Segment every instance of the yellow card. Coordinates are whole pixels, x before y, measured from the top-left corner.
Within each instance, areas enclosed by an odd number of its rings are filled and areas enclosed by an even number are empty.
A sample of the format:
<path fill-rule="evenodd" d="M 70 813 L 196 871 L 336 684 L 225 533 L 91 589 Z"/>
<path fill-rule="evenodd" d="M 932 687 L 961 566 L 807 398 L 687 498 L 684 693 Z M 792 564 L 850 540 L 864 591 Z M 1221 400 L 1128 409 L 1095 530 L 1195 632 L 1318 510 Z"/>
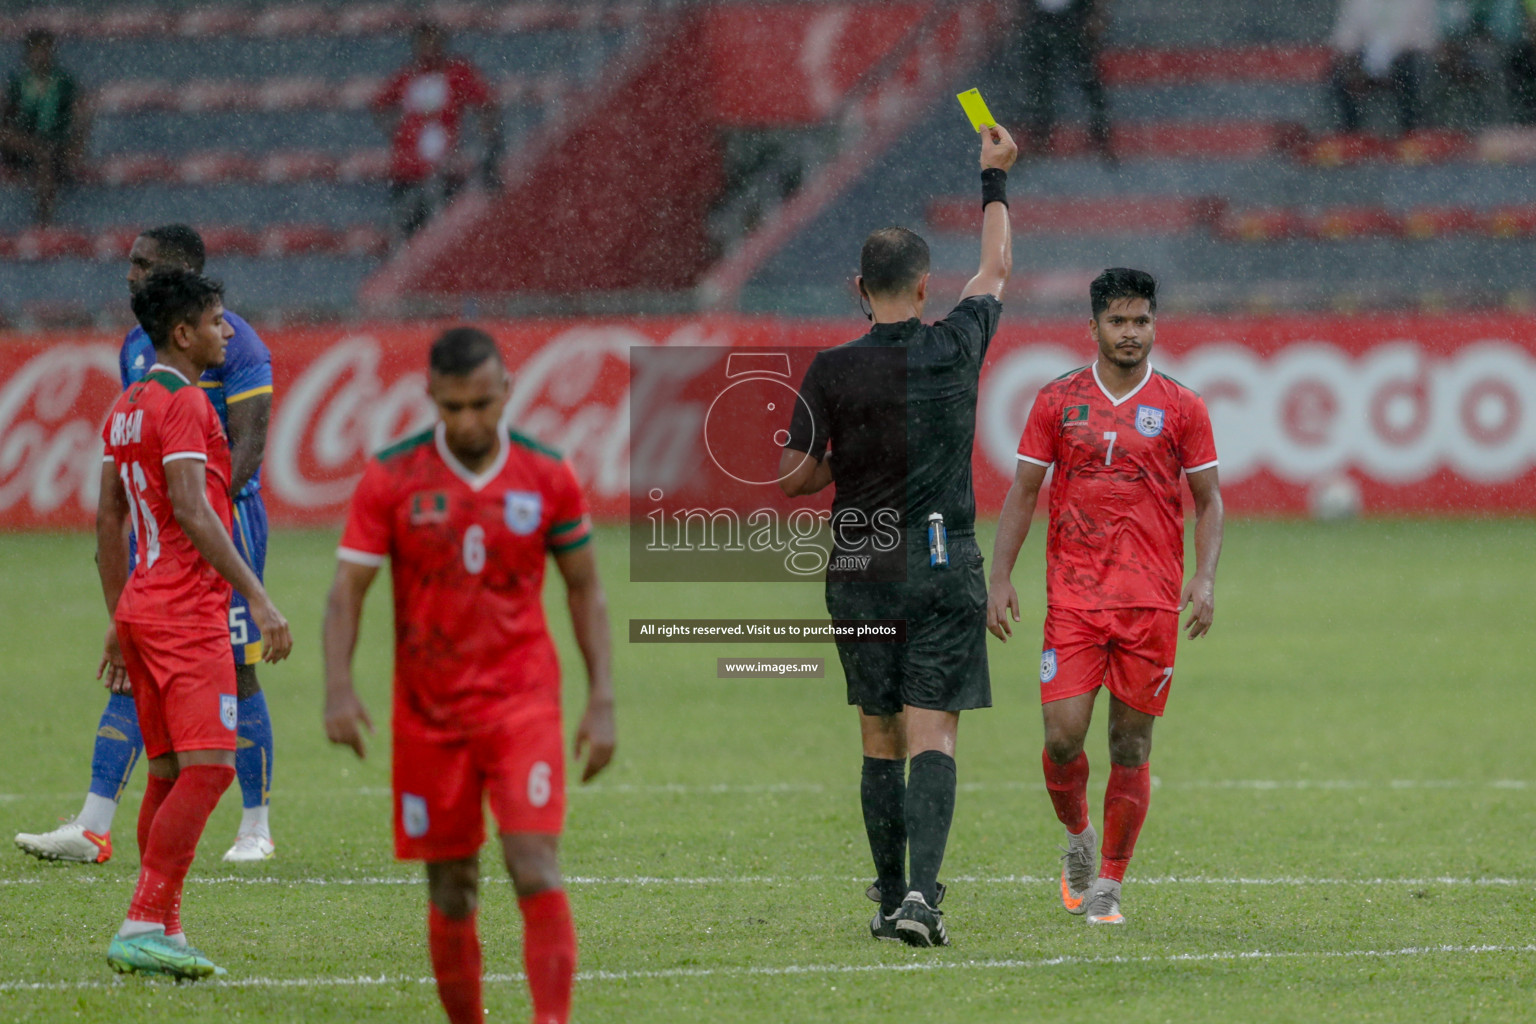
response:
<path fill-rule="evenodd" d="M 975 131 L 979 132 L 985 127 L 995 127 L 997 123 L 990 112 L 978 89 L 973 88 L 957 95 L 958 100 L 972 124 Z"/>

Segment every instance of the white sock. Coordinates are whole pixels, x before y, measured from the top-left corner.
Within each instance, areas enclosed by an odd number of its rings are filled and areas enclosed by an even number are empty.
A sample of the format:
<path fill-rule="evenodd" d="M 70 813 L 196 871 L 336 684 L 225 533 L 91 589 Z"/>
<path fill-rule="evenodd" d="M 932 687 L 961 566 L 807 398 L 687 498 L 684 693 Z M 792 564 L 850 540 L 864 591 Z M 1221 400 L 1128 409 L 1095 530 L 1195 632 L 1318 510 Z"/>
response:
<path fill-rule="evenodd" d="M 1077 833 L 1067 832 L 1069 846 L 1076 848 L 1089 844 L 1092 833 L 1091 821 L 1081 832 Z"/>
<path fill-rule="evenodd" d="M 126 918 L 117 935 L 125 939 L 156 932 L 164 933 L 164 923 L 154 922 L 138 921 Z"/>
<path fill-rule="evenodd" d="M 169 942 L 180 947 L 187 947 L 189 943 L 183 931 L 172 934 L 167 932 L 166 938 Z"/>
<path fill-rule="evenodd" d="M 237 835 L 255 834 L 270 841 L 269 814 L 269 805 L 263 805 L 255 808 L 243 808 L 241 821 Z"/>
<path fill-rule="evenodd" d="M 118 802 L 88 791 L 82 809 L 75 819 L 85 830 L 98 835 L 104 835 L 110 832 Z"/>

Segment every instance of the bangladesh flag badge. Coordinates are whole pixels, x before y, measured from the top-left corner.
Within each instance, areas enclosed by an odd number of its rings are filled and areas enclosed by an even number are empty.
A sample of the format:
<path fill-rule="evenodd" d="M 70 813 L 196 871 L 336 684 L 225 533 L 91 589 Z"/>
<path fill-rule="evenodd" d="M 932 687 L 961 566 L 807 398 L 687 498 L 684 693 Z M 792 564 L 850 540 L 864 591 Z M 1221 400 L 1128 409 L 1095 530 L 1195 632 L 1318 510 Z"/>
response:
<path fill-rule="evenodd" d="M 448 517 L 448 501 L 446 492 L 419 492 L 412 495 L 409 520 L 411 526 L 431 525 L 446 522 Z"/>
<path fill-rule="evenodd" d="M 1067 426 L 1080 423 L 1087 423 L 1089 416 L 1089 406 L 1085 404 L 1064 407 L 1062 425 Z"/>

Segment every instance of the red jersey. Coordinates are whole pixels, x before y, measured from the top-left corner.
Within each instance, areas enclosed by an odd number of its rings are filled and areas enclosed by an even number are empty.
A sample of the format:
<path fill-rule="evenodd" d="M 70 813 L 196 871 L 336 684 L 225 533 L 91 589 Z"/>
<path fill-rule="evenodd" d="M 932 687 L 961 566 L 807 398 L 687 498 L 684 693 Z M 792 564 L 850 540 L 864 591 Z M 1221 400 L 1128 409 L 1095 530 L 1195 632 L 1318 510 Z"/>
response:
<path fill-rule="evenodd" d="M 1184 520 L 1180 476 L 1216 467 L 1217 458 L 1208 411 L 1198 394 L 1151 368 L 1140 385 L 1122 398 L 1113 400 L 1100 382 L 1096 365 L 1076 370 L 1040 388 L 1019 444 L 1018 459 L 1055 468 L 1051 484 L 1047 549 L 1047 600 L 1050 607 L 1083 610 L 1137 607 L 1177 611 L 1183 576 Z"/>
<path fill-rule="evenodd" d="M 374 100 L 375 109 L 401 108 L 401 116 L 391 143 L 390 178 L 398 182 L 416 182 L 430 177 L 454 150 L 463 107 L 487 104 L 491 97 L 489 87 L 475 67 L 462 57 L 450 57 L 437 67 L 407 66 L 388 81 Z"/>
<path fill-rule="evenodd" d="M 559 708 L 559 669 L 541 601 L 547 554 L 573 550 L 590 539 L 591 525 L 582 493 L 570 465 L 557 453 L 518 433 L 505 434 L 494 463 L 479 475 L 472 474 L 448 451 L 441 424 L 384 450 L 369 463 L 353 497 L 338 557 L 371 567 L 391 559 L 395 612 L 394 729 L 424 738 L 448 739 L 474 732 L 484 724 L 541 703 Z"/>
<path fill-rule="evenodd" d="M 164 465 L 182 459 L 195 459 L 206 463 L 206 496 L 227 532 L 232 524 L 230 453 L 218 415 L 205 392 L 174 369 L 157 363 L 142 379 L 128 388 L 115 402 L 104 425 L 105 460 L 114 463 L 127 495 L 134 533 L 139 542 L 138 561 L 116 606 L 115 618 L 127 622 L 175 626 L 193 633 L 227 633 L 231 586 L 198 551 L 176 521 L 168 493 Z"/>

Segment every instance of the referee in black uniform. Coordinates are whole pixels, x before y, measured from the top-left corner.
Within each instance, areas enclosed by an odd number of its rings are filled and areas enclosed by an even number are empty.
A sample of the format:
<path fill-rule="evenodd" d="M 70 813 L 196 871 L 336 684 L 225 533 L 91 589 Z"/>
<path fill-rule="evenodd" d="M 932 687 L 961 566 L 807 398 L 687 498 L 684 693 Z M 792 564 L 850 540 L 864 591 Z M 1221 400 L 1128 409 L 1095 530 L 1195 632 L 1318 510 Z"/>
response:
<path fill-rule="evenodd" d="M 975 506 L 971 470 L 979 374 L 1000 316 L 1002 290 L 1011 270 L 1011 232 L 1004 185 L 1018 150 L 1006 130 L 996 126 L 981 132 L 982 234 L 980 268 L 949 315 L 929 326 L 921 322 L 929 287 L 929 251 L 921 237 L 903 227 L 877 230 L 863 242 L 857 286 L 871 308 L 872 329 L 861 338 L 819 353 L 805 375 L 781 460 L 780 485 L 790 496 L 814 493 L 835 482 L 832 522 L 835 539 L 826 587 L 826 606 L 833 619 L 904 619 L 904 643 L 838 643 L 850 704 L 858 706 L 864 753 L 861 793 L 864 819 L 878 879 L 868 892 L 881 906 L 869 927 L 876 938 L 899 938 L 916 947 L 949 944 L 938 906 L 944 890 L 937 880 L 953 815 L 956 787 L 955 748 L 959 711 L 991 706 L 986 647 L 986 585 L 974 532 Z M 895 550 L 882 560 L 879 543 L 893 519 L 899 523 Z M 937 513 L 939 531 L 947 543 L 930 542 L 929 521 Z M 875 552 L 861 570 L 856 556 Z"/>

